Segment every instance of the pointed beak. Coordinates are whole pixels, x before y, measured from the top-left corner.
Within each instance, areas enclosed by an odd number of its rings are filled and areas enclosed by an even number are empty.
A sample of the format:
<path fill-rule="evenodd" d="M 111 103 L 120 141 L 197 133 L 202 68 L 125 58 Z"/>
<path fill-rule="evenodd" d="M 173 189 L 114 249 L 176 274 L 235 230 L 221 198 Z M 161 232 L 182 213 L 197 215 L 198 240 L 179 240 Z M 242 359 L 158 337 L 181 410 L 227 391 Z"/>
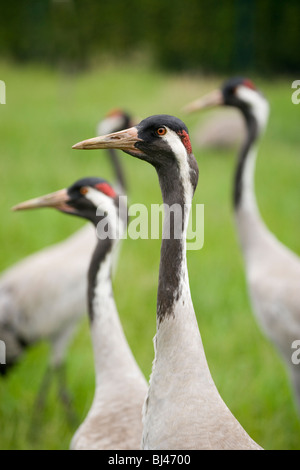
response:
<path fill-rule="evenodd" d="M 138 138 L 138 130 L 134 125 L 133 127 L 117 132 L 97 137 L 82 141 L 72 146 L 73 149 L 107 149 L 109 148 L 118 149 L 134 154 L 141 153 L 135 146 L 135 144 L 143 139 Z"/>
<path fill-rule="evenodd" d="M 70 198 L 66 189 L 63 189 L 56 192 L 40 197 L 23 202 L 13 207 L 12 210 L 15 211 L 33 209 L 39 208 L 50 207 L 55 208 L 59 210 L 70 212 L 73 210 L 68 204 Z"/>
<path fill-rule="evenodd" d="M 201 98 L 194 101 L 185 106 L 183 110 L 187 113 L 191 113 L 205 108 L 223 105 L 224 103 L 224 99 L 221 90 L 217 89 L 205 95 Z"/>

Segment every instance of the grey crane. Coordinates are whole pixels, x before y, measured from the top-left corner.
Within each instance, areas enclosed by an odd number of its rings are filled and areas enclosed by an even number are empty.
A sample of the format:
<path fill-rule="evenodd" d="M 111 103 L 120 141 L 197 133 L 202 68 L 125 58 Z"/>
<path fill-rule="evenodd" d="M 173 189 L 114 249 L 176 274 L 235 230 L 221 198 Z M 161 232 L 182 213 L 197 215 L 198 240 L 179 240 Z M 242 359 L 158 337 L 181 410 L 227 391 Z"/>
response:
<path fill-rule="evenodd" d="M 89 177 L 77 181 L 68 188 L 18 205 L 15 209 L 20 210 L 44 207 L 52 207 L 65 213 L 88 219 L 97 229 L 99 239 L 91 259 L 88 272 L 88 291 L 87 301 L 95 364 L 96 386 L 93 403 L 85 419 L 76 432 L 72 440 L 71 450 L 127 450 L 140 448 L 142 429 L 142 408 L 147 390 L 147 383 L 137 364 L 125 337 L 119 317 L 113 294 L 112 281 L 112 268 L 114 253 L 120 237 L 126 228 L 127 218 L 127 208 L 109 183 L 101 178 Z M 102 220 L 109 228 L 105 232 L 98 228 Z"/>
<path fill-rule="evenodd" d="M 224 403 L 215 385 L 208 366 L 192 302 L 188 274 L 186 251 L 186 234 L 189 212 L 193 196 L 198 180 L 198 166 L 193 154 L 188 130 L 183 122 L 175 117 L 167 115 L 156 115 L 145 119 L 138 124 L 126 130 L 79 142 L 72 148 L 83 149 L 113 148 L 122 150 L 132 156 L 146 161 L 155 167 L 158 175 L 163 201 L 166 206 L 178 208 L 179 212 L 166 211 L 164 216 L 157 299 L 155 347 L 155 355 L 149 387 L 143 410 L 143 428 L 142 449 L 186 449 L 261 449 L 258 445 L 252 440 Z"/>
<path fill-rule="evenodd" d="M 296 400 L 300 413 L 300 366 L 292 361 L 293 342 L 300 339 L 300 257 L 279 241 L 267 227 L 260 214 L 256 199 L 254 184 L 257 149 L 258 142 L 266 127 L 269 114 L 269 102 L 249 79 L 241 77 L 234 77 L 225 82 L 222 88 L 214 91 L 188 105 L 185 109 L 190 112 L 213 106 L 222 105 L 236 107 L 241 113 L 246 123 L 246 135 L 238 156 L 233 187 L 233 201 L 236 227 L 244 259 L 247 282 L 252 306 L 258 322 L 266 335 L 272 342 L 283 359 L 290 377 Z"/>
<path fill-rule="evenodd" d="M 61 242 L 45 248 L 23 259 L 3 272 L 0 279 L 0 339 L 6 344 L 6 364 L 0 365 L 0 373 L 6 374 L 14 364 L 21 360 L 26 349 L 40 341 L 48 341 L 51 347 L 49 362 L 40 387 L 35 406 L 37 416 L 44 405 L 50 384 L 55 376 L 58 380 L 58 394 L 64 405 L 71 422 L 74 423 L 74 414 L 70 407 L 70 397 L 66 386 L 65 367 L 65 358 L 67 349 L 79 322 L 86 313 L 87 270 L 96 242 L 95 230 L 88 224 Z M 127 112 L 119 110 L 112 110 L 98 125 L 98 129 L 104 128 L 113 131 L 128 127 L 131 119 Z M 120 192 L 126 193 L 126 177 L 115 152 L 110 150 L 109 154 L 116 176 L 116 184 Z"/>

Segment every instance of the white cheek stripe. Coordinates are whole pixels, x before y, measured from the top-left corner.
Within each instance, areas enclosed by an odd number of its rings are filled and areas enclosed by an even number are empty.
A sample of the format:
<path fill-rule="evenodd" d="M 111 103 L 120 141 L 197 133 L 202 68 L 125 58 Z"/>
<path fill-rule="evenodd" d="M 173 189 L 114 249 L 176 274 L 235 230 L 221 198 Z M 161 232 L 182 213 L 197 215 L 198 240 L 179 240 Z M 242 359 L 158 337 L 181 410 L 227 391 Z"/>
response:
<path fill-rule="evenodd" d="M 98 124 L 97 129 L 97 134 L 100 135 L 108 134 L 112 132 L 116 129 L 120 129 L 123 127 L 123 123 L 124 119 L 121 115 L 119 116 L 111 116 L 106 118 Z"/>
<path fill-rule="evenodd" d="M 176 132 L 166 127 L 167 133 L 161 139 L 165 140 L 172 150 L 179 164 L 182 180 L 186 198 L 186 202 L 187 204 L 191 202 L 193 195 L 193 190 L 190 179 L 190 167 L 188 161 L 188 154 L 186 149 L 181 139 Z"/>
<path fill-rule="evenodd" d="M 246 103 L 251 107 L 252 112 L 256 119 L 258 123 L 260 131 L 263 131 L 266 126 L 269 114 L 269 105 L 267 101 L 256 91 L 249 88 L 242 85 L 236 88 L 236 93 L 237 97 Z"/>
<path fill-rule="evenodd" d="M 95 207 L 95 214 L 100 215 L 102 213 L 106 213 L 111 225 L 113 222 L 114 226 L 117 222 L 117 215 L 116 208 L 113 201 L 110 197 L 95 189 L 89 187 L 87 192 L 84 196 L 91 201 Z"/>
<path fill-rule="evenodd" d="M 95 207 L 95 215 L 102 216 L 105 212 L 105 233 L 107 233 L 107 222 L 109 227 L 109 233 L 111 234 L 112 240 L 116 240 L 121 238 L 126 228 L 126 226 L 119 215 L 118 211 L 112 198 L 93 188 L 87 187 L 88 191 L 84 196 L 91 201 Z M 104 224 L 101 224 L 101 227 L 97 226 L 97 231 L 99 228 L 100 232 L 97 232 L 98 237 L 101 238 L 100 234 Z M 122 214 L 123 208 L 119 208 Z"/>
<path fill-rule="evenodd" d="M 95 213 L 98 207 L 104 211 L 111 211 L 112 207 L 114 207 L 114 204 L 111 198 L 102 193 L 102 192 L 90 187 L 86 188 L 88 189 L 87 194 L 86 192 L 85 197 L 91 201 L 95 207 Z"/>

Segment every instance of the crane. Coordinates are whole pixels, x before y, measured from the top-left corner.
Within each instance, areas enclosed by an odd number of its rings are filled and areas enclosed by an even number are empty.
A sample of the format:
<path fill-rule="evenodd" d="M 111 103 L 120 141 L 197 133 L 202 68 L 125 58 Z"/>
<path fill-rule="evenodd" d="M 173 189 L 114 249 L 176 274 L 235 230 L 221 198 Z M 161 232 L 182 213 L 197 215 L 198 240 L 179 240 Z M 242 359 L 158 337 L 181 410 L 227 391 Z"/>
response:
<path fill-rule="evenodd" d="M 95 365 L 96 385 L 93 403 L 85 419 L 76 432 L 72 440 L 71 449 L 82 450 L 119 450 L 140 449 L 142 429 L 142 408 L 147 390 L 147 384 L 132 353 L 124 334 L 113 295 L 112 280 L 112 265 L 113 255 L 119 240 L 119 236 L 124 232 L 127 222 L 127 210 L 112 186 L 107 181 L 100 178 L 89 177 L 78 180 L 68 188 L 51 194 L 19 204 L 14 210 L 20 210 L 44 207 L 51 207 L 66 213 L 87 219 L 97 228 L 99 223 L 105 219 L 105 224 L 112 228 L 110 235 L 97 232 L 99 239 L 91 259 L 88 272 L 88 295 L 87 301 Z M 120 226 L 121 221 L 121 231 L 117 232 Z"/>
<path fill-rule="evenodd" d="M 246 276 L 251 303 L 258 322 L 265 334 L 275 346 L 286 367 L 290 378 L 298 410 L 300 414 L 300 366 L 292 361 L 292 344 L 300 338 L 300 257 L 283 244 L 268 228 L 262 218 L 257 204 L 254 185 L 256 159 L 258 142 L 266 127 L 269 115 L 269 104 L 267 100 L 250 79 L 242 77 L 233 77 L 226 81 L 220 90 L 216 90 L 186 106 L 186 111 L 190 112 L 213 106 L 231 106 L 239 110 L 243 116 L 246 126 L 246 134 L 237 159 L 233 188 L 233 203 L 236 227 L 245 265 Z"/>
<path fill-rule="evenodd" d="M 156 169 L 165 206 L 179 208 L 179 212 L 165 211 L 163 226 L 157 297 L 156 322 L 156 333 L 154 341 L 155 353 L 149 387 L 143 410 L 143 429 L 142 448 L 146 450 L 167 449 L 260 449 L 260 446 L 253 441 L 227 407 L 220 395 L 212 378 L 206 358 L 197 322 L 190 291 L 186 253 L 186 235 L 189 212 L 198 181 L 198 165 L 194 157 L 187 127 L 179 118 L 167 115 L 154 115 L 143 120 L 137 125 L 122 131 L 82 141 L 74 145 L 74 149 L 100 149 L 111 148 L 120 149 L 132 156 L 148 162 Z"/>
<path fill-rule="evenodd" d="M 96 244 L 96 236 L 92 226 L 88 224 L 63 241 L 48 247 L 28 256 L 3 272 L 0 279 L 0 339 L 6 344 L 6 364 L 0 364 L 0 374 L 5 375 L 15 364 L 19 362 L 28 348 L 42 340 L 50 343 L 50 353 L 49 362 L 40 386 L 34 407 L 34 414 L 38 417 L 44 406 L 51 381 L 56 377 L 58 381 L 58 395 L 65 408 L 69 419 L 72 425 L 76 420 L 73 411 L 70 406 L 70 395 L 66 385 L 65 357 L 70 342 L 80 321 L 86 313 L 87 272 L 91 256 Z M 97 129 L 105 128 L 114 131 L 127 127 L 131 120 L 130 116 L 126 111 L 115 109 L 107 114 L 101 122 L 97 124 Z M 113 151 L 109 151 L 109 157 L 115 172 L 116 184 L 120 192 L 125 193 L 126 189 L 126 178 L 117 156 Z"/>

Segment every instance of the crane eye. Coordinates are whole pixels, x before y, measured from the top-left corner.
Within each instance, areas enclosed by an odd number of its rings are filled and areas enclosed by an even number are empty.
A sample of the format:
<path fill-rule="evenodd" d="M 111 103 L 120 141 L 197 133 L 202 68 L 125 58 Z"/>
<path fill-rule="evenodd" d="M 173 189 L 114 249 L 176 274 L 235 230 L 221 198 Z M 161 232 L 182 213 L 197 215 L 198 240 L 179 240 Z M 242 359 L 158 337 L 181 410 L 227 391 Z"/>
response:
<path fill-rule="evenodd" d="M 83 195 L 87 194 L 88 190 L 89 189 L 85 187 L 81 187 L 80 189 L 80 193 Z"/>
<path fill-rule="evenodd" d="M 157 129 L 156 133 L 160 136 L 161 136 L 165 135 L 167 131 L 165 127 L 161 127 Z"/>

